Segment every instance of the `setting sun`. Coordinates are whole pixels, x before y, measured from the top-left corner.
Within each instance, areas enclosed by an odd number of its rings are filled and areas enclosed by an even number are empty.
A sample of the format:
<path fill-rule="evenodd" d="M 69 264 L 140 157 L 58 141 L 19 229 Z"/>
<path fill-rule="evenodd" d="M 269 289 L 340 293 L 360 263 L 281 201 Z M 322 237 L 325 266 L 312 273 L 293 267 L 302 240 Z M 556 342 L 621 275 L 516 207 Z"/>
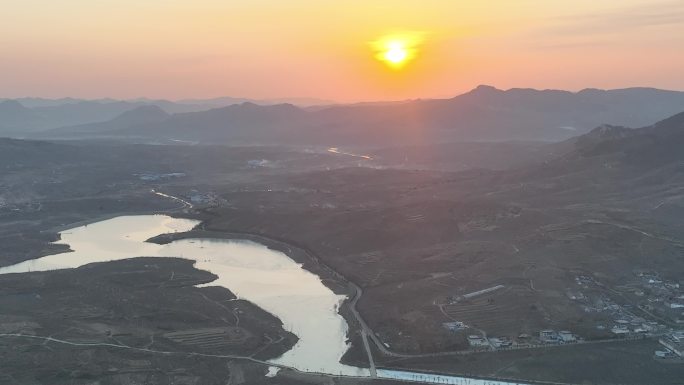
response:
<path fill-rule="evenodd" d="M 392 63 L 398 64 L 406 60 L 408 55 L 406 50 L 401 42 L 393 42 L 389 44 L 388 50 L 384 54 L 384 59 Z"/>
<path fill-rule="evenodd" d="M 376 55 L 376 59 L 383 62 L 391 68 L 398 69 L 402 67 L 417 55 L 419 46 L 423 42 L 422 34 L 418 33 L 405 33 L 401 34 L 385 36 L 371 43 Z"/>

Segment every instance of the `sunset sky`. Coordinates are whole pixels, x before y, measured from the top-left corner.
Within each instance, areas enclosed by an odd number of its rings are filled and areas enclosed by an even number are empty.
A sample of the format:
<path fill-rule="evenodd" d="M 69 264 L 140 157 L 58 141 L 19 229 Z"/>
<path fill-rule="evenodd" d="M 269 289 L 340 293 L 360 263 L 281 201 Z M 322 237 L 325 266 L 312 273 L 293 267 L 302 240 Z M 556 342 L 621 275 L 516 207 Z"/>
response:
<path fill-rule="evenodd" d="M 141 96 L 172 99 L 226 96 L 258 98 L 312 97 L 344 101 L 454 96 L 482 83 L 502 88 L 523 87 L 578 90 L 585 87 L 612 88 L 643 86 L 684 90 L 684 1 L 678 0 L 494 0 L 490 1 L 446 0 L 355 0 L 337 1 L 311 0 L 100 0 L 25 0 L 3 2 L 0 18 L 0 97 L 101 97 L 132 98 Z M 411 58 L 397 67 L 378 59 L 378 44 L 389 36 L 409 37 Z"/>

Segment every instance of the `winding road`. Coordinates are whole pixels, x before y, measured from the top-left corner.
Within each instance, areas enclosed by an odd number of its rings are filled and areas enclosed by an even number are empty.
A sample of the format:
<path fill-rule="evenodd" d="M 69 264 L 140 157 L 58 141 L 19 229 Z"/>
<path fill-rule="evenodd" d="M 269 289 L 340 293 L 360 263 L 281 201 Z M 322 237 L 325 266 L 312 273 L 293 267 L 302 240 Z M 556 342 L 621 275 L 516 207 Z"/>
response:
<path fill-rule="evenodd" d="M 182 203 L 184 208 L 191 209 L 194 207 L 193 204 L 179 197 L 174 196 L 156 191 L 155 189 L 151 189 L 150 192 L 154 194 L 162 197 L 171 199 L 179 202 Z"/>
<path fill-rule="evenodd" d="M 240 360 L 245 360 L 266 365 L 296 370 L 287 366 L 277 364 L 247 356 L 231 355 L 220 355 L 192 352 L 164 351 L 146 348 L 134 347 L 121 344 L 103 343 L 82 343 L 42 336 L 12 333 L 0 333 L 0 338 L 13 338 L 36 339 L 46 342 L 52 342 L 74 346 L 89 347 L 104 347 L 133 350 L 143 352 L 167 355 L 179 355 L 196 356 L 233 359 Z"/>

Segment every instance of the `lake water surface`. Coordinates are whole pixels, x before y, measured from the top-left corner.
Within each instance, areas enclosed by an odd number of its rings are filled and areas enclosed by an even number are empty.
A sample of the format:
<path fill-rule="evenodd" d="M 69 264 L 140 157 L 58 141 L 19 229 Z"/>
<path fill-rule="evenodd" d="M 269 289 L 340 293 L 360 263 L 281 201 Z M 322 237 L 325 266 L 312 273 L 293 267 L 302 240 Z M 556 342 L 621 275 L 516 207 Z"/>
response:
<path fill-rule="evenodd" d="M 218 285 L 228 288 L 240 298 L 251 302 L 280 318 L 285 328 L 299 337 L 298 343 L 289 351 L 272 362 L 301 370 L 325 373 L 365 376 L 369 375 L 368 370 L 344 365 L 338 362 L 349 346 L 346 342 L 347 324 L 336 310 L 345 297 L 333 293 L 330 289 L 323 285 L 319 277 L 307 271 L 283 253 L 250 241 L 206 239 L 183 239 L 162 246 L 144 241 L 159 234 L 188 231 L 200 222 L 194 220 L 173 218 L 160 215 L 142 215 L 138 216 L 123 216 L 63 231 L 59 243 L 68 244 L 74 252 L 47 256 L 0 269 L 0 274 L 51 270 L 65 268 L 74 268 L 90 263 L 117 260 L 140 256 L 163 257 L 180 257 L 196 261 L 195 267 L 215 273 L 219 278 L 208 285 Z"/>
<path fill-rule="evenodd" d="M 334 293 L 322 283 L 319 277 L 307 271 L 283 253 L 251 241 L 208 239 L 183 239 L 162 246 L 144 241 L 159 234 L 189 231 L 200 222 L 194 220 L 174 218 L 162 215 L 141 215 L 137 216 L 123 216 L 63 231 L 59 243 L 69 245 L 73 252 L 52 255 L 0 268 L 0 274 L 75 268 L 89 263 L 110 261 L 142 256 L 151 257 L 180 257 L 196 261 L 195 267 L 215 273 L 219 278 L 208 284 L 226 287 L 242 299 L 248 300 L 281 319 L 285 329 L 297 335 L 300 339 L 293 348 L 271 362 L 304 371 L 355 376 L 370 376 L 369 370 L 340 364 L 339 360 L 349 347 L 346 341 L 347 323 L 336 311 L 345 297 Z M 463 377 L 380 369 L 376 372 L 380 378 L 429 383 L 463 385 L 498 385 L 523 383 L 475 379 Z M 275 375 L 278 371 L 271 367 L 268 375 Z"/>

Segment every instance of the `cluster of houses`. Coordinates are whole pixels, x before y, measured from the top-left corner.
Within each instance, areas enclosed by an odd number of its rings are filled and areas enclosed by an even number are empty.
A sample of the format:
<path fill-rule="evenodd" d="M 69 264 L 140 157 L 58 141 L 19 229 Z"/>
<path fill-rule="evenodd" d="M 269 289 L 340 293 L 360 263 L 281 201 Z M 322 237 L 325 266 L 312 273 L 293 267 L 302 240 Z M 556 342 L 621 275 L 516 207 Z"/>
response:
<path fill-rule="evenodd" d="M 478 349 L 484 348 L 501 349 L 512 347 L 513 343 L 508 337 L 495 337 L 485 338 L 481 336 L 477 335 L 470 335 L 467 337 L 469 345 L 473 348 Z"/>
<path fill-rule="evenodd" d="M 496 349 L 503 348 L 507 348 L 512 346 L 512 341 L 507 337 L 491 337 L 493 338 L 488 338 L 489 342 L 492 347 Z"/>
<path fill-rule="evenodd" d="M 684 323 L 684 292 L 679 282 L 671 281 L 661 278 L 658 274 L 652 273 L 636 273 L 640 280 L 641 287 L 635 290 L 634 294 L 639 297 L 643 297 L 647 301 L 641 307 L 646 310 L 652 310 L 660 308 L 662 313 L 679 323 Z"/>
<path fill-rule="evenodd" d="M 505 336 L 485 337 L 478 335 L 468 335 L 467 340 L 471 348 L 478 349 L 486 348 L 499 349 L 504 349 L 514 346 L 514 341 L 510 338 Z M 578 336 L 570 331 L 565 330 L 557 331 L 548 329 L 539 331 L 538 343 L 543 344 L 566 344 L 578 342 Z M 446 329 L 454 332 L 458 332 L 469 327 L 462 322 L 455 321 L 442 324 Z M 533 342 L 531 336 L 527 334 L 520 334 L 517 338 L 516 345 L 528 345 Z"/>
<path fill-rule="evenodd" d="M 659 350 L 655 352 L 656 357 L 661 358 L 680 358 L 684 357 L 684 331 L 674 331 L 674 332 L 667 334 L 659 339 L 660 344 L 666 348 L 663 350 Z"/>
<path fill-rule="evenodd" d="M 469 345 L 474 348 L 490 347 L 489 341 L 485 338 L 481 336 L 477 335 L 470 335 L 467 337 Z"/>
<path fill-rule="evenodd" d="M 539 339 L 542 343 L 547 344 L 560 344 L 575 343 L 578 339 L 576 335 L 569 331 L 558 331 L 547 329 L 539 332 Z"/>
<path fill-rule="evenodd" d="M 494 337 L 486 338 L 479 335 L 469 335 L 467 338 L 470 346 L 475 349 L 486 348 L 500 349 L 514 346 L 513 345 L 513 341 L 507 337 Z M 550 330 L 543 330 L 539 332 L 539 343 L 544 344 L 568 344 L 578 342 L 578 336 L 569 331 L 557 331 L 548 329 Z M 526 344 L 527 344 L 531 336 L 525 334 L 519 336 L 518 339 Z"/>
<path fill-rule="evenodd" d="M 664 328 L 665 326 L 653 321 L 647 321 L 640 317 L 633 317 L 630 319 L 617 319 L 611 330 L 612 333 L 618 336 L 624 336 L 636 334 L 643 334 L 652 333 Z"/>
<path fill-rule="evenodd" d="M 498 349 L 511 347 L 513 343 L 508 337 L 495 337 L 485 338 L 478 335 L 469 335 L 468 338 L 469 345 L 474 348 L 489 348 Z"/>

